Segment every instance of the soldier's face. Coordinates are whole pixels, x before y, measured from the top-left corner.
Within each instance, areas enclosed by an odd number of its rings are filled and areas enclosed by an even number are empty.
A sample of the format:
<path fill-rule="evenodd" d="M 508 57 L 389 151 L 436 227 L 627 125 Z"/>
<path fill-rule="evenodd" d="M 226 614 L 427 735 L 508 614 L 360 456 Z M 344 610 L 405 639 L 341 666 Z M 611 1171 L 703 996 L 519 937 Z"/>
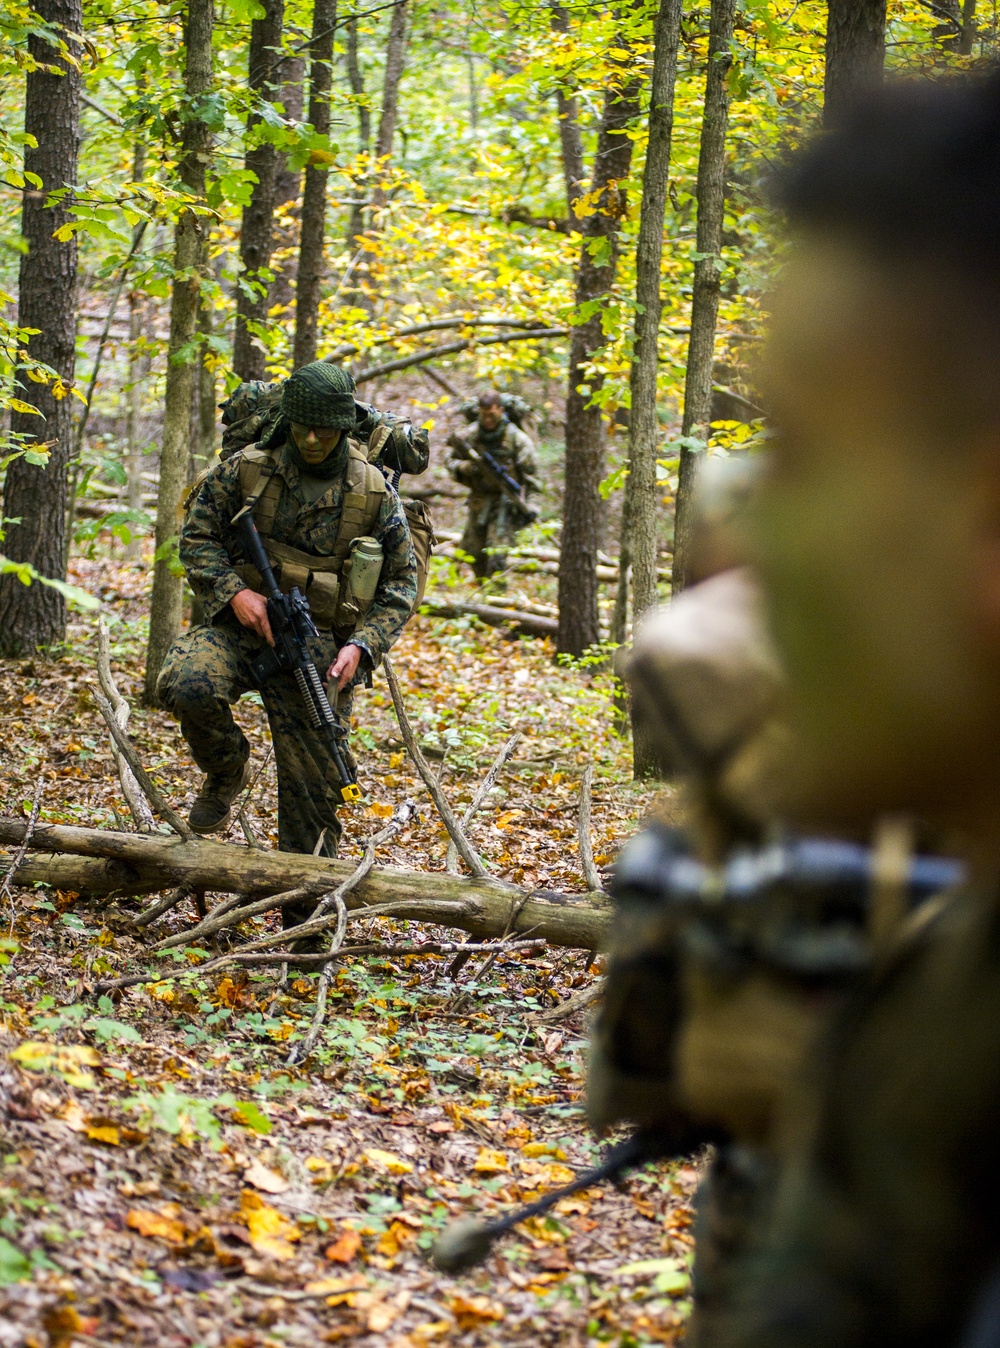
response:
<path fill-rule="evenodd" d="M 789 673 L 791 710 L 800 748 L 787 776 L 788 810 L 804 822 L 863 826 L 880 812 L 909 811 L 967 822 L 986 811 L 1000 819 L 1000 415 L 962 412 L 970 403 L 967 373 L 955 359 L 956 316 L 913 282 L 885 276 L 848 250 L 813 242 L 793 260 L 775 297 L 761 383 L 778 433 L 754 522 L 756 562 L 764 582 L 773 629 Z"/>
<path fill-rule="evenodd" d="M 321 428 L 311 427 L 292 422 L 291 428 L 293 437 L 300 453 L 307 463 L 314 464 L 322 463 L 333 451 L 339 442 L 343 433 L 340 429 Z"/>
<path fill-rule="evenodd" d="M 503 416 L 502 408 L 498 405 L 491 405 L 491 406 L 479 408 L 478 417 L 479 423 L 482 428 L 487 431 L 493 431 L 499 426 Z"/>

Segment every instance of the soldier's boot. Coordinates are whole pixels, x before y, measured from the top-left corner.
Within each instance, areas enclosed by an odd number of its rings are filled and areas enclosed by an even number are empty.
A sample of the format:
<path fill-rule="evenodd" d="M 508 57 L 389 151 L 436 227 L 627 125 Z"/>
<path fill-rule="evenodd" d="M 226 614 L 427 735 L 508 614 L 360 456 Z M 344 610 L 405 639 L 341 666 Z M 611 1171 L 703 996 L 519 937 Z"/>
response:
<path fill-rule="evenodd" d="M 230 774 L 219 774 L 211 773 L 207 775 L 189 813 L 188 822 L 192 830 L 199 834 L 207 834 L 223 830 L 231 820 L 233 803 L 251 776 L 251 766 L 249 760 L 239 768 Z"/>

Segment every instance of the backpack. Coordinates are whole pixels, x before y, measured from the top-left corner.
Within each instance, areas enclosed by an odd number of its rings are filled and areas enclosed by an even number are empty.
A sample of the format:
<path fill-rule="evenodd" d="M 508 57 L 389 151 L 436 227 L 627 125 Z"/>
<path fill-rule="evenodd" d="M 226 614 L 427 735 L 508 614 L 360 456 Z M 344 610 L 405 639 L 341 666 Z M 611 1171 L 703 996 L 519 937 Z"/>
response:
<path fill-rule="evenodd" d="M 510 394 L 501 394 L 501 403 L 505 416 L 516 427 L 521 430 L 525 430 L 525 424 L 531 417 L 533 413 L 532 407 L 521 396 Z M 469 424 L 477 420 L 479 409 L 478 399 L 468 399 L 460 404 L 458 410 Z"/>
<path fill-rule="evenodd" d="M 268 382 L 252 380 L 240 384 L 220 406 L 223 430 L 220 460 L 225 461 L 238 450 L 266 440 L 280 418 L 280 404 L 283 381 Z"/>

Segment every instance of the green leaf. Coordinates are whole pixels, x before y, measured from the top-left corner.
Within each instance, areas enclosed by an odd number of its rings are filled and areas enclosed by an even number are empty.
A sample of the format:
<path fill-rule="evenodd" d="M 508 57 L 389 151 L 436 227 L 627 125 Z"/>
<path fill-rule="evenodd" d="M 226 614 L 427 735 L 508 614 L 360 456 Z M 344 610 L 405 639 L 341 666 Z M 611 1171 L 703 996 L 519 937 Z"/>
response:
<path fill-rule="evenodd" d="M 233 1111 L 247 1127 L 260 1134 L 267 1135 L 272 1131 L 272 1122 L 266 1114 L 252 1101 L 241 1101 L 234 1106 Z"/>
<path fill-rule="evenodd" d="M 0 1237 L 0 1285 L 4 1286 L 28 1280 L 31 1275 L 31 1266 L 27 1258 L 7 1239 Z"/>

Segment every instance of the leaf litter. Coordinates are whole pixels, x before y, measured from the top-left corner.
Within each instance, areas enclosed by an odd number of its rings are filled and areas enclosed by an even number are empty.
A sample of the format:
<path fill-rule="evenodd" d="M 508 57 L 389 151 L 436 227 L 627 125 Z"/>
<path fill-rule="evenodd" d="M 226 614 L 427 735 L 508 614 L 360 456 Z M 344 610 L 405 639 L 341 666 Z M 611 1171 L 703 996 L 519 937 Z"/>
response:
<path fill-rule="evenodd" d="M 624 1182 L 563 1199 L 549 1216 L 522 1223 L 481 1268 L 455 1279 L 435 1272 L 428 1255 L 437 1233 L 454 1218 L 497 1215 L 566 1181 L 600 1151 L 583 1118 L 585 1011 L 548 1027 L 531 1022 L 600 976 L 601 960 L 577 951 L 509 952 L 490 964 L 479 954 L 453 973 L 452 954 L 345 960 L 336 973 L 321 1041 L 303 1068 L 285 1068 L 289 1047 L 308 1031 L 317 976 L 252 970 L 154 983 L 94 1001 L 92 983 L 140 968 L 147 940 L 186 930 L 198 920 L 192 901 L 144 932 L 134 920 L 153 899 L 96 901 L 42 887 L 12 892 L 0 965 L 0 1343 L 23 1348 L 79 1343 L 234 1348 L 355 1341 L 404 1348 L 427 1344 L 634 1345 L 678 1342 L 687 1315 L 695 1160 L 651 1166 Z M 472 622 L 414 619 L 393 652 L 410 716 L 453 806 L 464 810 L 504 740 L 517 728 L 523 740 L 468 834 L 493 876 L 529 887 L 583 891 L 575 819 L 583 768 L 594 764 L 593 847 L 601 867 L 653 805 L 653 791 L 631 784 L 628 746 L 612 732 L 610 675 L 594 669 L 559 669 L 546 642 L 512 640 Z M 96 631 L 78 624 L 64 660 L 0 665 L 0 706 L 8 751 L 0 778 L 4 814 L 26 812 L 42 778 L 41 821 L 131 827 L 94 699 Z M 200 781 L 171 719 L 139 707 L 147 574 L 100 559 L 73 562 L 74 581 L 113 597 L 115 678 L 135 709 L 131 729 L 144 762 L 177 809 L 186 810 Z M 403 798 L 427 799 L 400 741 L 386 684 L 355 698 L 355 735 L 366 808 L 346 816 L 342 856 L 353 857 Z M 245 698 L 238 710 L 261 774 L 244 816 L 261 843 L 276 844 L 276 786 L 262 707 Z M 378 855 L 378 864 L 442 871 L 448 839 L 430 804 Z M 371 918 L 366 940 L 411 944 L 426 933 L 416 924 Z M 179 969 L 204 957 L 179 949 Z"/>

